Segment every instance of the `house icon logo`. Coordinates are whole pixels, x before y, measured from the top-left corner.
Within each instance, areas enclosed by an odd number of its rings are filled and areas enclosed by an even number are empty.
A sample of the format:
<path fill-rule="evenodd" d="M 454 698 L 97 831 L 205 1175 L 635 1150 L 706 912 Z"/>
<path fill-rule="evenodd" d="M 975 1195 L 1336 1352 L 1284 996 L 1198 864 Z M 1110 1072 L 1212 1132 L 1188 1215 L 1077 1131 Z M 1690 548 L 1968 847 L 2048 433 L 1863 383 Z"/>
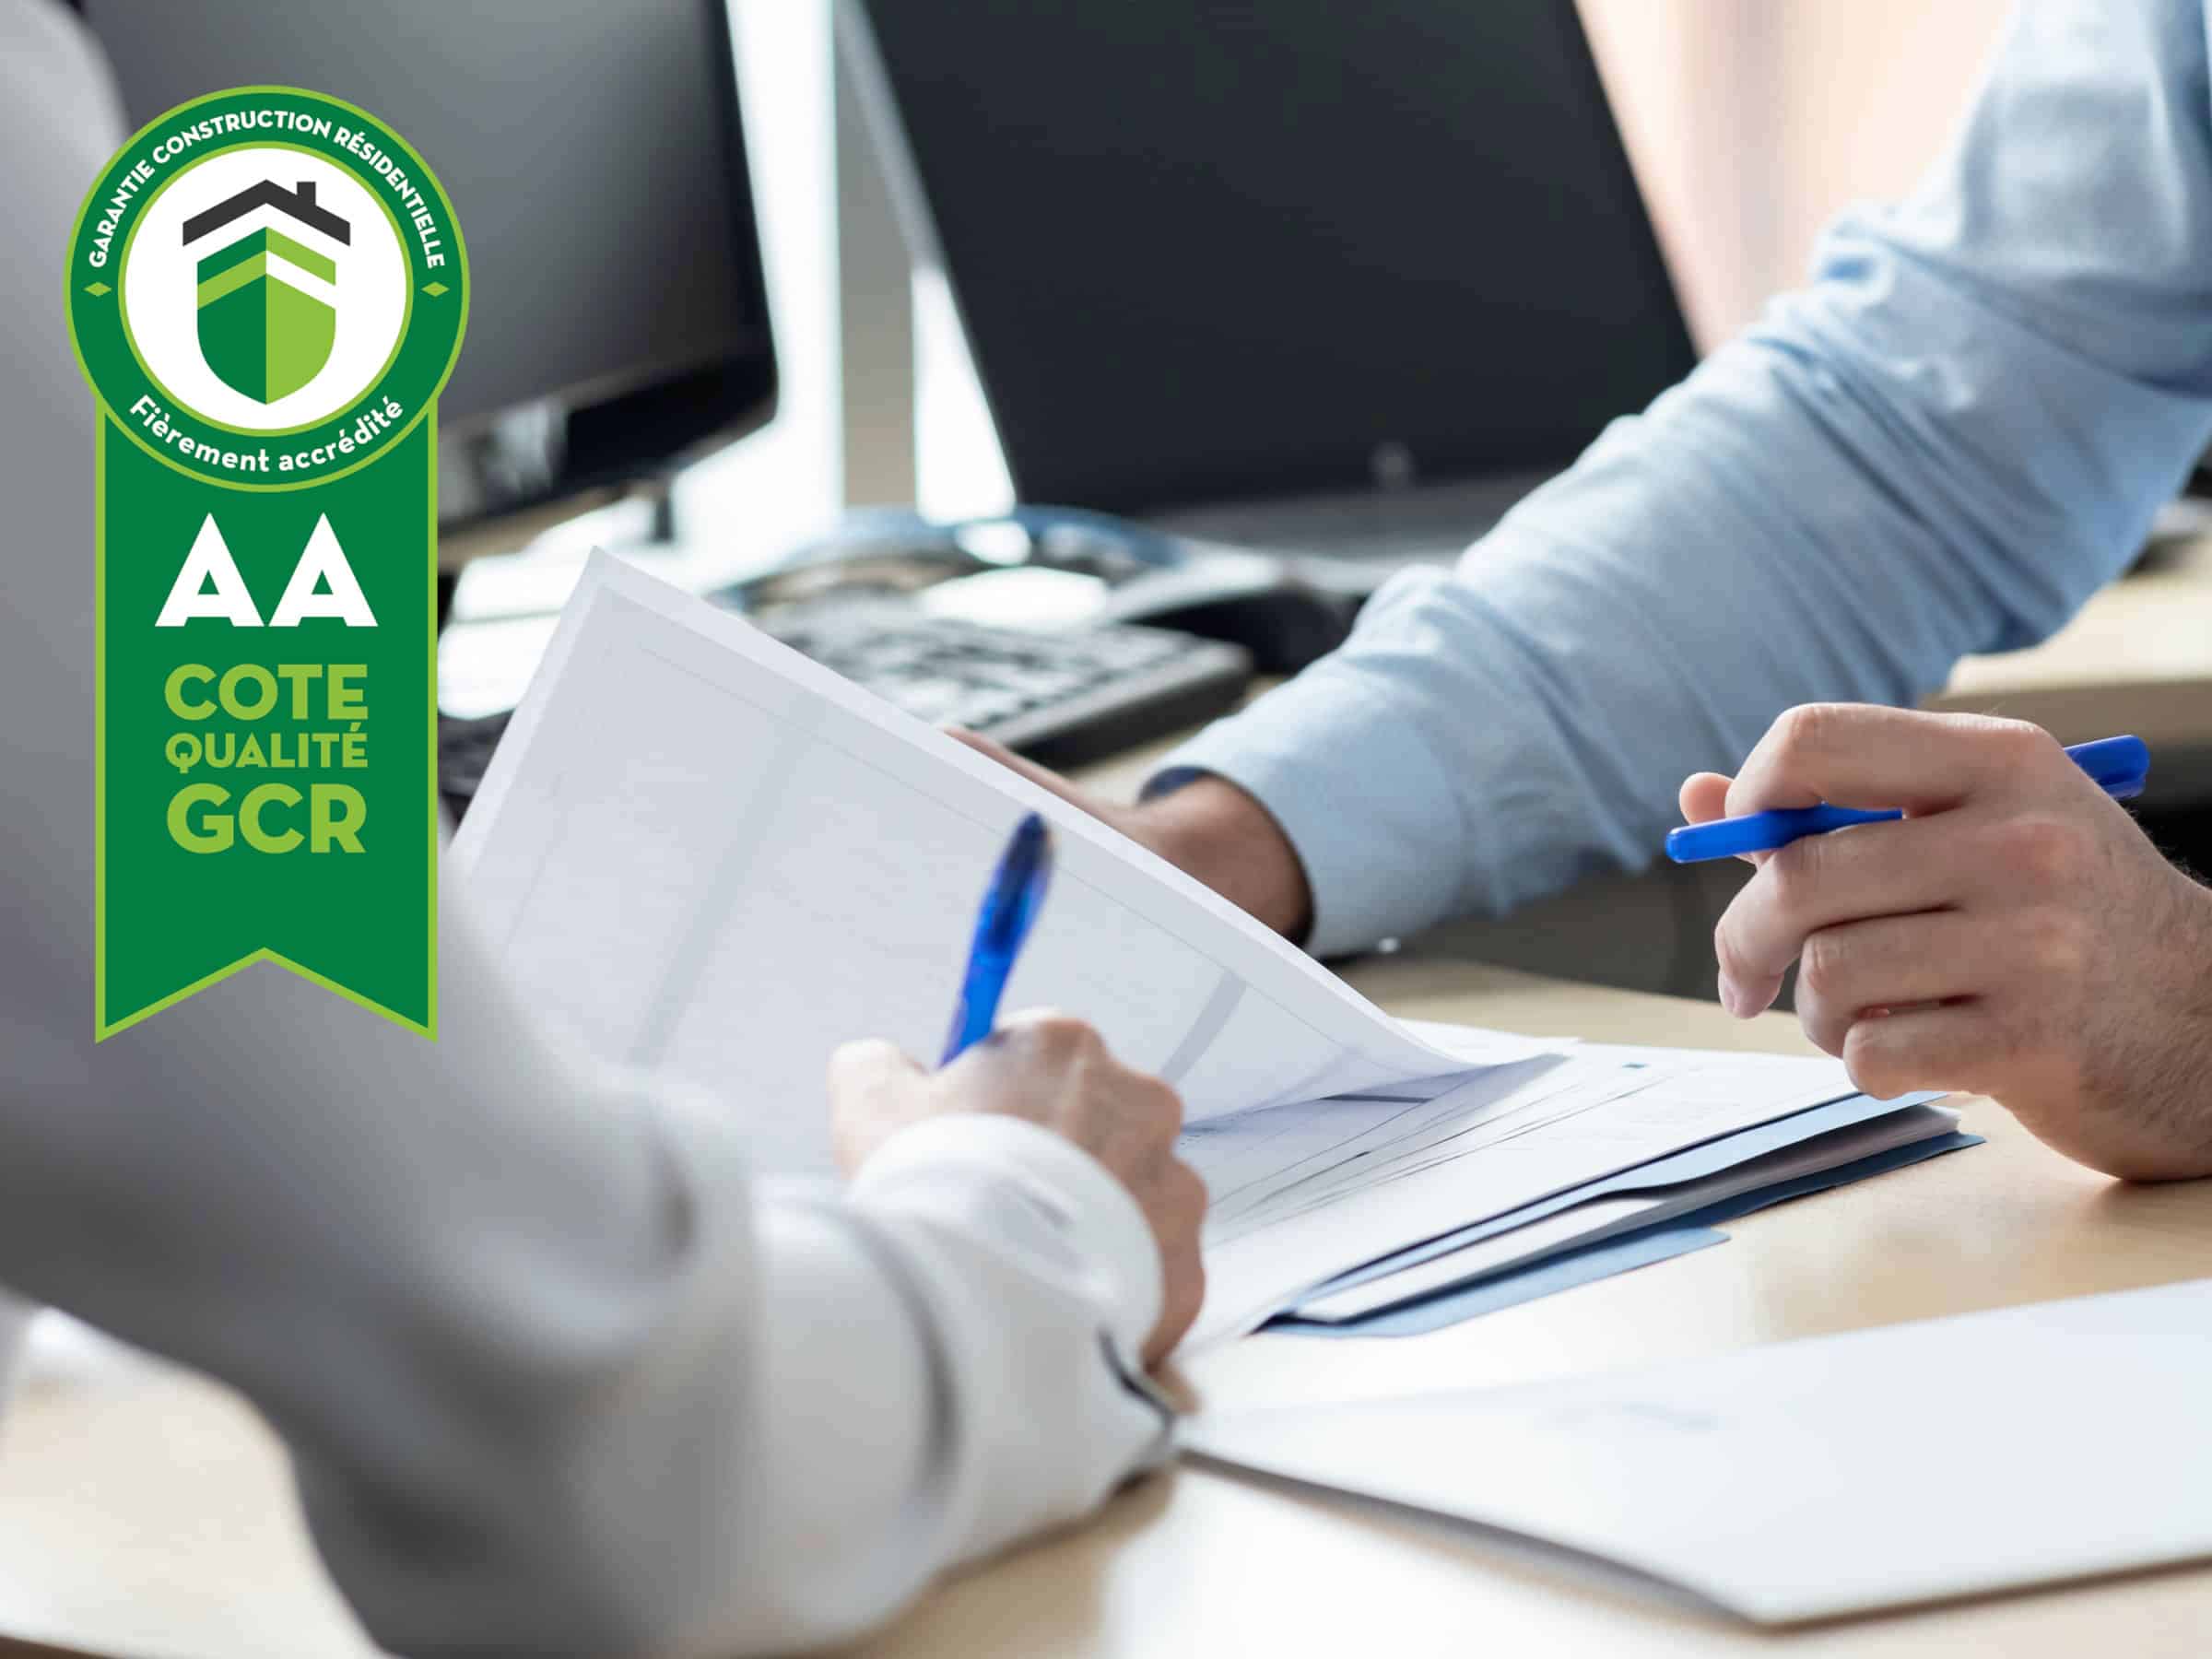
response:
<path fill-rule="evenodd" d="M 214 423 L 233 433 L 276 436 L 311 429 L 352 408 L 390 373 L 418 305 L 436 310 L 453 285 L 441 281 L 443 266 L 410 272 L 410 255 L 420 253 L 421 233 L 394 206 L 398 194 L 382 177 L 303 147 L 277 142 L 194 148 L 154 173 L 150 189 L 124 200 L 100 281 L 111 289 L 124 343 L 147 380 L 144 389 L 165 414 Z"/>
<path fill-rule="evenodd" d="M 187 218 L 182 228 L 184 247 L 194 253 L 198 344 L 206 366 L 227 385 L 261 405 L 271 404 L 308 384 L 329 360 L 336 332 L 338 261 L 353 239 L 347 220 L 318 204 L 315 182 L 300 179 L 289 188 L 265 178 Z M 225 241 L 219 234 L 265 206 L 271 211 L 256 228 Z"/>

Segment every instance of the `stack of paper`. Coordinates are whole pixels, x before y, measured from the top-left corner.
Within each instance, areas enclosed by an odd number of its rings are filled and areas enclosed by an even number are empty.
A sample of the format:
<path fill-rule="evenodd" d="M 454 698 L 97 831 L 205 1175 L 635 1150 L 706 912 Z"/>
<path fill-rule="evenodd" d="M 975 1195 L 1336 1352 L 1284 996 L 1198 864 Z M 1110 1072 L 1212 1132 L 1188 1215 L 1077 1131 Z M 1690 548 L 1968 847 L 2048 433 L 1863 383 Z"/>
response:
<path fill-rule="evenodd" d="M 1878 1101 L 1861 1095 L 1809 1110 L 1623 1172 L 1380 1259 L 1335 1279 L 1297 1304 L 1300 1321 L 1355 1325 L 1383 1311 L 1520 1272 L 1566 1253 L 1678 1223 L 1687 1225 L 1747 1198 L 1797 1191 L 1822 1176 L 1896 1161 L 1894 1156 L 1920 1147 L 1946 1149 L 1971 1142 L 1958 1134 L 1959 1112 L 1919 1101 Z"/>
<path fill-rule="evenodd" d="M 935 1053 L 953 1003 L 978 900 L 1009 829 L 1025 810 L 1043 812 L 1060 839 L 1052 893 L 1009 989 L 1009 1007 L 1055 1005 L 1093 1021 L 1120 1057 L 1176 1085 L 1188 1112 L 1187 1152 L 1213 1192 L 1206 1245 L 1211 1288 L 1196 1339 L 1235 1336 L 1355 1268 L 1579 1190 L 1655 1160 L 1851 1096 L 1841 1068 L 1825 1060 L 1605 1049 L 1394 1021 L 1241 911 L 1090 818 L 712 607 L 603 556 L 594 556 L 453 848 L 464 892 L 535 1001 L 607 1058 L 672 1071 L 732 1102 L 764 1169 L 820 1171 L 830 1166 L 823 1077 L 830 1052 L 855 1036 L 888 1036 L 921 1057 Z M 1839 1126 L 1808 1119 L 1763 1151 Z"/>
<path fill-rule="evenodd" d="M 1912 1100 L 1879 1103 L 1854 1093 L 1841 1065 L 1827 1059 L 1582 1045 L 1565 1053 L 1493 1068 L 1430 1097 L 1410 1089 L 1243 1112 L 1200 1125 L 1185 1137 L 1186 1153 L 1214 1194 L 1205 1234 L 1209 1291 L 1194 1342 L 1241 1335 L 1288 1307 L 1309 1320 L 1343 1321 L 1711 1205 L 1724 1197 L 1954 1132 L 1957 1115 Z"/>

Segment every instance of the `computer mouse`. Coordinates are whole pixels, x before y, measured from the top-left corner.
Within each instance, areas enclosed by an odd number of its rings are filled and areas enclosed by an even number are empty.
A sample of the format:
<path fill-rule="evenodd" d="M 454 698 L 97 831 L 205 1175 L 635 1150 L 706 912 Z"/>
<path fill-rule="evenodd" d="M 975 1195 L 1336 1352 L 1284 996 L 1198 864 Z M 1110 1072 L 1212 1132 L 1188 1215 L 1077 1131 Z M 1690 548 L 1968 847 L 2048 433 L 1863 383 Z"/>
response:
<path fill-rule="evenodd" d="M 963 547 L 978 547 L 997 537 L 997 555 L 1004 559 L 1015 535 L 1025 537 L 1027 562 L 1097 575 L 1107 588 L 1098 612 L 1100 619 L 1159 626 L 1241 646 L 1250 653 L 1259 673 L 1292 674 L 1344 641 L 1363 595 L 1335 592 L 1309 579 L 1300 560 L 1230 545 L 1201 540 L 1089 510 L 1024 506 L 1000 519 L 973 521 L 948 528 Z"/>
<path fill-rule="evenodd" d="M 1202 580 L 1171 584 L 1147 576 L 1115 595 L 1109 606 L 1115 619 L 1142 622 L 1240 645 L 1252 655 L 1257 672 L 1271 675 L 1291 675 L 1342 644 L 1350 629 L 1357 604 L 1313 589 L 1278 568 L 1266 581 L 1225 580 L 1226 572 L 1207 570 L 1207 561 L 1193 566 L 1188 573 Z"/>

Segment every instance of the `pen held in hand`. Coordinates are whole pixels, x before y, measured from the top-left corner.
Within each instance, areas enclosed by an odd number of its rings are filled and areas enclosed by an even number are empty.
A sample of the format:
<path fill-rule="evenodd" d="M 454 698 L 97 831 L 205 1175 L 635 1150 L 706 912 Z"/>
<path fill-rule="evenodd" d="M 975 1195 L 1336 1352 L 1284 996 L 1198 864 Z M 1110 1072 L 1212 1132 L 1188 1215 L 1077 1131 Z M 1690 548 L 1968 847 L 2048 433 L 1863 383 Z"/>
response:
<path fill-rule="evenodd" d="M 1904 815 L 1896 809 L 1853 809 L 1822 804 L 1807 807 L 1770 810 L 1675 829 L 1666 836 L 1665 853 L 1674 863 L 1688 864 L 1779 849 L 1803 838 L 1853 825 L 1897 820 Z M 2143 793 L 2149 766 L 2148 747 L 2138 736 L 2124 735 L 2068 747 L 2066 753 L 2106 794 L 2115 799 L 2127 799 Z"/>
<path fill-rule="evenodd" d="M 1053 862 L 1051 830 L 1040 815 L 1030 811 L 1017 825 L 983 896 L 949 1033 L 940 1065 L 947 1065 L 994 1030 L 1005 986 L 1045 895 Z"/>

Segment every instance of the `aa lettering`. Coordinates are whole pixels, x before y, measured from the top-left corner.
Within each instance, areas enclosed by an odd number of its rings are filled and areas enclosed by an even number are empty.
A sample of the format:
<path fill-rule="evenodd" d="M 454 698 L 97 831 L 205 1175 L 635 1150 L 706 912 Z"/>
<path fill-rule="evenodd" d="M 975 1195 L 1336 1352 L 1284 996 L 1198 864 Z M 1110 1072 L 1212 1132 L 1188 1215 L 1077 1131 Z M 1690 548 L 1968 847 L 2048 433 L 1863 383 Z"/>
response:
<path fill-rule="evenodd" d="M 234 627 L 294 627 L 310 618 L 326 618 L 342 621 L 347 628 L 375 628 L 375 618 L 326 514 L 320 516 L 297 561 L 273 616 L 265 622 L 211 512 L 204 518 L 154 626 L 173 629 L 201 618 L 225 620 Z"/>

